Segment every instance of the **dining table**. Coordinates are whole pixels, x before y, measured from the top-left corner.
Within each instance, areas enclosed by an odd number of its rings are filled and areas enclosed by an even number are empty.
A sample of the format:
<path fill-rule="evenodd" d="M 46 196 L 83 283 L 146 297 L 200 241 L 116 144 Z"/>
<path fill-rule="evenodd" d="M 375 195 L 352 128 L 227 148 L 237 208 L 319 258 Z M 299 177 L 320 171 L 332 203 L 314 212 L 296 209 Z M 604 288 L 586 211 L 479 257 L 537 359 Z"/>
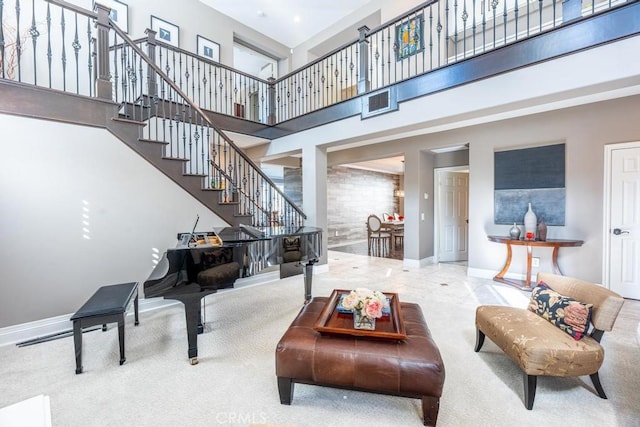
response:
<path fill-rule="evenodd" d="M 391 233 L 391 249 L 395 251 L 395 238 L 396 234 L 403 233 L 404 231 L 404 220 L 388 220 L 381 223 L 381 230 L 385 230 Z"/>

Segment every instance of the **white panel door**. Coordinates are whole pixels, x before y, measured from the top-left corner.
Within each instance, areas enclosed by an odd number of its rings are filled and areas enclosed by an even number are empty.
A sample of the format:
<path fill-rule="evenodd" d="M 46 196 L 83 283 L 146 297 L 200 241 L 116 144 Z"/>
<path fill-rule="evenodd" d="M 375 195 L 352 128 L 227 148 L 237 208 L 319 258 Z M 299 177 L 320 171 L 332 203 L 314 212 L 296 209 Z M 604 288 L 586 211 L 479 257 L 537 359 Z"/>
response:
<path fill-rule="evenodd" d="M 611 156 L 611 179 L 610 232 L 609 283 L 610 289 L 627 298 L 640 299 L 640 148 L 627 148 L 623 149 L 613 149 Z"/>
<path fill-rule="evenodd" d="M 439 181 L 439 234 L 438 260 L 442 262 L 453 261 L 464 261 L 468 259 L 468 182 L 469 174 L 464 172 L 449 172 L 443 171 L 438 173 Z"/>

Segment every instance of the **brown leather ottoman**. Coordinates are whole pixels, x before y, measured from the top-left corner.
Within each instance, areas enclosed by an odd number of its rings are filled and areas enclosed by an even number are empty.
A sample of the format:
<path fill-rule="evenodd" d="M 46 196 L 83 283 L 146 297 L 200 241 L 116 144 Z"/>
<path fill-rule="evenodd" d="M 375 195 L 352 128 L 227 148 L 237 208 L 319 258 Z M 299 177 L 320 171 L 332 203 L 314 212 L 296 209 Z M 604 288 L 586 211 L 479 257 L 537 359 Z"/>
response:
<path fill-rule="evenodd" d="M 438 348 L 432 339 L 421 310 L 417 304 L 401 303 L 402 316 L 404 320 L 407 339 L 402 341 L 376 339 L 343 335 L 323 335 L 313 329 L 314 324 L 329 298 L 316 296 L 303 308 L 281 339 L 276 348 L 276 372 L 281 403 L 290 405 L 293 397 L 294 382 L 417 398 L 422 400 L 424 425 L 435 426 L 445 377 L 444 365 Z"/>

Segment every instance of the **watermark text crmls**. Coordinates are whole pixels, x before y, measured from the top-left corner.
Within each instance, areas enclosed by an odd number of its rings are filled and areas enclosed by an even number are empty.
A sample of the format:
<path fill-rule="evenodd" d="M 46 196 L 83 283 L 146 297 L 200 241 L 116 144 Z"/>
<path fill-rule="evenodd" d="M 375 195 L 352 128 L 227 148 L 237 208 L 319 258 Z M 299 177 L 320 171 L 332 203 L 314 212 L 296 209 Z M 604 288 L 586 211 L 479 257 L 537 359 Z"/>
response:
<path fill-rule="evenodd" d="M 216 413 L 215 418 L 216 422 L 220 424 L 241 424 L 245 425 L 252 424 L 266 424 L 267 418 L 266 413 L 251 413 L 235 412 L 232 411 L 228 412 L 220 412 Z"/>

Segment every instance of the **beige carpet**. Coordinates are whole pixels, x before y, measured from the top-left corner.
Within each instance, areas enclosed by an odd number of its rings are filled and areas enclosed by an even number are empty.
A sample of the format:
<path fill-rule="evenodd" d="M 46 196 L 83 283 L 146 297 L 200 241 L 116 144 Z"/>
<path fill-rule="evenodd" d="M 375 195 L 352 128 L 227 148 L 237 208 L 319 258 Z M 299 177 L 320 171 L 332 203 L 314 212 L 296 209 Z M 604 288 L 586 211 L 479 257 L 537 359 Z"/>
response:
<path fill-rule="evenodd" d="M 84 334 L 84 373 L 76 376 L 72 337 L 21 348 L 10 346 L 0 348 L 0 408 L 42 394 L 49 396 L 53 426 L 201 426 L 224 425 L 349 426 L 421 426 L 420 400 L 296 384 L 292 406 L 280 405 L 274 370 L 274 357 L 277 341 L 300 309 L 303 296 L 303 278 L 299 276 L 275 282 L 223 292 L 206 299 L 206 332 L 199 336 L 199 365 L 188 365 L 184 313 L 180 305 L 142 314 L 138 328 L 129 316 L 126 330 L 127 364 L 118 366 L 117 330 L 112 324 L 107 332 L 95 331 Z M 588 377 L 577 379 L 539 378 L 534 410 L 527 412 L 522 402 L 522 375 L 518 368 L 488 340 L 480 353 L 474 353 L 474 309 L 480 303 L 526 304 L 527 295 L 491 281 L 466 277 L 464 265 L 441 265 L 405 271 L 401 261 L 330 252 L 329 272 L 314 276 L 314 295 L 328 296 L 332 289 L 365 286 L 399 294 L 401 300 L 420 303 L 446 365 L 446 378 L 438 422 L 438 426 L 636 426 L 640 425 L 640 350 L 636 338 L 640 301 L 627 301 L 614 331 L 604 336 L 606 355 L 600 376 L 609 400 L 598 399 Z"/>

